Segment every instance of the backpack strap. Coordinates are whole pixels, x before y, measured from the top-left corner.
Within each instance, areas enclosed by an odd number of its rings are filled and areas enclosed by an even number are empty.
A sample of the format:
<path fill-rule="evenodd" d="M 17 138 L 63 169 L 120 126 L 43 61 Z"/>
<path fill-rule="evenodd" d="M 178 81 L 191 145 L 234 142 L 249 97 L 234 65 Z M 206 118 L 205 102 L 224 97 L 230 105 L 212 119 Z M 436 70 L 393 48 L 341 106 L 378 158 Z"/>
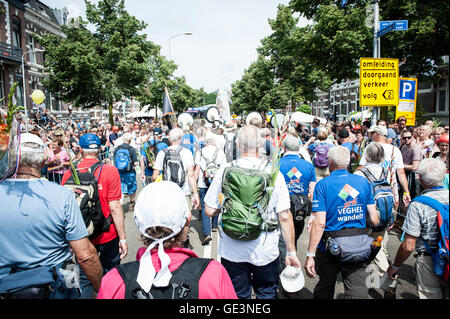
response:
<path fill-rule="evenodd" d="M 435 210 L 441 212 L 442 214 L 449 211 L 448 205 L 443 204 L 437 200 L 428 196 L 422 195 L 417 197 L 412 200 L 414 202 L 419 202 L 425 205 L 429 206 Z"/>
<path fill-rule="evenodd" d="M 90 167 L 88 168 L 88 172 L 93 175 L 94 175 L 95 178 L 95 174 L 94 174 L 97 168 L 100 167 L 100 170 L 98 175 L 96 179 L 97 183 L 100 177 L 101 171 L 103 167 L 103 163 L 102 163 L 99 161 L 95 163 Z"/>
<path fill-rule="evenodd" d="M 188 297 L 189 292 L 194 290 L 193 293 L 198 293 L 198 287 L 200 278 L 212 259 L 190 257 L 185 260 L 177 269 L 172 272 L 172 279 L 179 273 L 183 274 L 183 277 L 188 277 L 191 281 L 184 281 L 180 283 L 178 291 L 178 297 L 181 299 Z M 139 260 L 115 266 L 125 284 L 125 299 L 137 299 L 137 292 L 142 289 L 136 281 L 139 270 L 140 264 Z M 149 298 L 154 298 L 151 294 L 153 287 L 150 291 Z M 172 298 L 174 297 L 174 293 L 172 290 Z M 143 294 L 139 294 L 142 296 L 147 297 Z"/>

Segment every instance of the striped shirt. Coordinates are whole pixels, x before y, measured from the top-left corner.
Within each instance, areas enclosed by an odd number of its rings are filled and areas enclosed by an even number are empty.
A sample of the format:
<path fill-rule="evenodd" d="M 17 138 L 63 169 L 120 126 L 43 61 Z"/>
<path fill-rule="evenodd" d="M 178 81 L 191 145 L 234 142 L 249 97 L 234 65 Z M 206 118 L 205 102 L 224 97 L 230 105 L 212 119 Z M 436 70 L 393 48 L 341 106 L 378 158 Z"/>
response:
<path fill-rule="evenodd" d="M 412 202 L 408 207 L 406 217 L 402 228 L 408 235 L 415 237 L 421 237 L 421 240 L 416 241 L 416 251 L 424 252 L 426 250 L 422 241 L 422 237 L 426 241 L 431 250 L 437 249 L 438 237 L 439 232 L 437 220 L 437 211 L 428 206 L 418 202 Z M 448 190 L 442 189 L 430 189 L 422 192 L 423 195 L 433 198 L 446 205 L 449 205 L 449 194 Z"/>

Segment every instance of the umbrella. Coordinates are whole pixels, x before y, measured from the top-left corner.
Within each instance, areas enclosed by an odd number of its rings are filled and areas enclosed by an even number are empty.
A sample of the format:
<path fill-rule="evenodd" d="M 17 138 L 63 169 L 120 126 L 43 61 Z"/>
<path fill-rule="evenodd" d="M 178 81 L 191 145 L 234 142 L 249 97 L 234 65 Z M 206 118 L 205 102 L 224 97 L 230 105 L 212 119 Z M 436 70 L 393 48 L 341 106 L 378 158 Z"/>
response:
<path fill-rule="evenodd" d="M 297 111 L 297 112 L 292 113 L 291 120 L 291 122 L 308 123 L 312 123 L 314 119 L 315 118 L 319 119 L 320 123 L 322 124 L 326 124 L 327 122 L 327 120 L 323 118 L 317 117 L 314 116 L 309 114 Z"/>

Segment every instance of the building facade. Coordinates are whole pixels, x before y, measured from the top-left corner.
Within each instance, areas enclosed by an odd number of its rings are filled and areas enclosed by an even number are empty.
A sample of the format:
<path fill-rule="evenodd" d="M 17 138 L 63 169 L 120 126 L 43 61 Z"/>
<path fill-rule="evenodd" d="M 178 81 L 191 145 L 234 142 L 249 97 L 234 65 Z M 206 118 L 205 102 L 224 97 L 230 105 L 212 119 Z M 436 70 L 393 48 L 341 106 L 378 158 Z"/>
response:
<path fill-rule="evenodd" d="M 60 37 L 66 37 L 61 30 L 61 25 L 65 24 L 67 19 L 67 9 L 51 9 L 42 2 L 35 0 L 0 0 L 0 9 L 2 13 L 0 17 L 0 98 L 5 96 L 9 93 L 13 83 L 17 83 L 14 99 L 17 104 L 27 106 L 28 114 L 32 114 L 34 105 L 31 96 L 33 91 L 38 89 L 43 91 L 46 98 L 44 102 L 46 107 L 51 111 L 67 108 L 62 102 L 56 99 L 47 91 L 42 82 L 48 75 L 44 71 L 45 50 L 38 41 L 38 37 L 48 34 L 53 34 Z M 24 69 L 24 75 L 22 68 L 22 60 Z"/>

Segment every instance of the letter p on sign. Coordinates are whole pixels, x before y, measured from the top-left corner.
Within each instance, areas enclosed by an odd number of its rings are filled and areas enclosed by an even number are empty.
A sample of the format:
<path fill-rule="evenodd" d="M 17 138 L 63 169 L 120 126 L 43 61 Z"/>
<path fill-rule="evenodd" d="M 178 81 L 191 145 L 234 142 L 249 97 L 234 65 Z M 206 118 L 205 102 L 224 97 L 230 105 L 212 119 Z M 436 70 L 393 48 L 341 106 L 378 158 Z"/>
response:
<path fill-rule="evenodd" d="M 404 80 L 400 79 L 400 99 L 403 100 L 408 100 L 415 101 L 416 87 L 415 89 L 416 83 L 416 81 Z"/>

